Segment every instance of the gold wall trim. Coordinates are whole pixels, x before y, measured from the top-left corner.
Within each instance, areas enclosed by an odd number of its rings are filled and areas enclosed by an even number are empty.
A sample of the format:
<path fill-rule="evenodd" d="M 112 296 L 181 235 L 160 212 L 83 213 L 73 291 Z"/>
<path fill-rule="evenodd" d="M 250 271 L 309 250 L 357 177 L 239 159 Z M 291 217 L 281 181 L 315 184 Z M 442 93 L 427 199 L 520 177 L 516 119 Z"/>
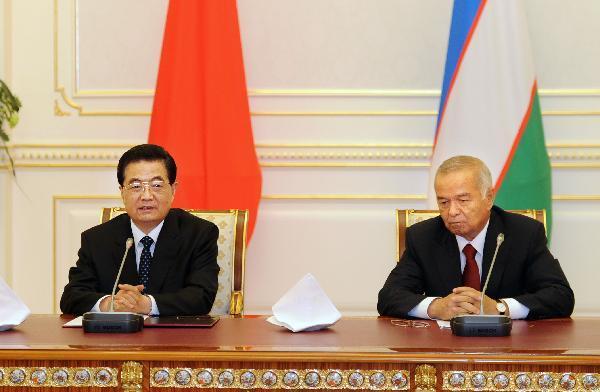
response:
<path fill-rule="evenodd" d="M 426 200 L 427 196 L 423 194 L 272 194 L 270 195 L 262 195 L 262 199 L 269 200 Z"/>
<path fill-rule="evenodd" d="M 600 162 L 596 163 L 597 162 L 588 162 L 590 163 L 585 162 L 581 163 L 571 162 L 554 162 L 550 164 L 552 168 L 570 169 L 577 168 L 581 169 L 596 168 L 600 168 Z"/>
<path fill-rule="evenodd" d="M 430 164 L 426 162 L 261 162 L 260 167 L 287 167 L 294 168 L 292 167 L 301 168 L 340 168 L 361 167 L 365 168 L 369 167 L 376 168 L 395 168 L 399 167 L 412 168 L 421 168 L 430 167 Z"/>
<path fill-rule="evenodd" d="M 81 162 L 57 163 L 51 162 L 45 163 L 15 163 L 15 168 L 117 168 L 117 162 L 111 163 L 99 163 L 93 162 L 91 163 Z"/>
<path fill-rule="evenodd" d="M 427 97 L 439 98 L 441 93 L 439 89 L 331 89 L 276 89 L 248 88 L 247 92 L 249 97 L 289 97 L 302 96 L 325 97 Z M 81 89 L 77 88 L 73 97 L 140 96 L 153 96 L 156 90 L 152 89 Z M 538 92 L 541 97 L 568 97 L 591 96 L 600 96 L 600 89 L 582 89 L 568 88 L 566 89 L 538 89 Z"/>
<path fill-rule="evenodd" d="M 84 89 L 80 89 L 77 87 L 73 96 L 76 97 L 123 97 L 121 96 L 130 97 L 147 96 L 152 97 L 154 94 L 154 89 L 141 89 L 137 90 L 133 89 L 106 89 L 102 90 Z"/>
<path fill-rule="evenodd" d="M 60 117 L 69 116 L 71 115 L 71 113 L 63 110 L 60 105 L 57 99 L 55 99 L 54 102 L 54 113 L 55 115 Z"/>
<path fill-rule="evenodd" d="M 433 143 L 256 143 L 255 148 L 433 148 Z M 600 143 L 563 142 L 558 143 L 547 143 L 546 148 L 600 148 Z"/>
<path fill-rule="evenodd" d="M 347 89 L 343 88 L 337 89 L 271 89 L 251 88 L 247 90 L 249 96 L 333 96 L 346 97 L 346 96 L 361 97 L 440 97 L 441 93 L 440 89 Z M 600 96 L 600 89 L 594 88 L 562 88 L 558 89 L 546 88 L 540 88 L 537 93 L 542 97 L 550 97 L 563 96 L 567 97 L 590 96 Z"/>
<path fill-rule="evenodd" d="M 416 117 L 427 116 L 438 116 L 438 110 L 416 110 L 394 111 L 371 111 L 349 110 L 347 111 L 250 111 L 251 116 L 271 116 L 276 117 L 280 116 L 293 117 L 306 117 L 311 116 L 313 117 L 354 116 L 358 117 L 365 116 L 379 117 L 384 116 L 412 116 Z M 596 116 L 600 115 L 600 110 L 547 110 L 542 112 L 542 116 Z"/>
<path fill-rule="evenodd" d="M 429 142 L 386 143 L 318 143 L 310 142 L 288 143 L 260 143 L 255 143 L 255 148 L 432 148 L 433 144 Z M 39 142 L 37 143 L 15 143 L 9 144 L 9 148 L 13 149 L 26 148 L 119 148 L 128 149 L 138 144 L 134 143 L 53 143 Z M 564 142 L 551 142 L 546 144 L 547 148 L 600 148 L 600 143 L 596 142 L 587 143 L 576 141 L 566 141 Z M 146 141 L 139 140 L 140 144 Z"/>
<path fill-rule="evenodd" d="M 260 167 L 271 168 L 429 168 L 430 164 L 426 162 L 330 162 L 260 162 Z M 117 162 L 109 162 L 105 163 L 93 162 L 89 163 L 83 162 L 54 162 L 36 163 L 31 162 L 27 163 L 16 163 L 14 168 L 117 168 Z M 582 163 L 553 163 L 550 167 L 560 169 L 600 169 L 600 163 L 592 163 L 588 164 Z M 0 163 L 0 170 L 7 170 L 8 166 Z"/>
<path fill-rule="evenodd" d="M 542 115 L 547 116 L 596 116 L 600 115 L 600 110 L 548 110 L 544 111 L 543 109 Z"/>
<path fill-rule="evenodd" d="M 341 116 L 353 116 L 357 117 L 366 116 L 371 116 L 375 117 L 384 116 L 414 116 L 418 117 L 423 116 L 437 116 L 437 110 L 416 110 L 394 111 L 371 111 L 350 110 L 346 111 L 252 111 L 249 113 L 253 116 L 269 116 L 278 117 L 282 116 L 299 117 L 305 117 L 309 116 L 316 117 Z"/>
<path fill-rule="evenodd" d="M 554 89 L 550 88 L 540 88 L 538 90 L 538 94 L 543 97 L 548 96 L 567 96 L 571 97 L 586 96 L 600 96 L 600 89 L 596 88 L 558 88 Z"/>
<path fill-rule="evenodd" d="M 552 196 L 552 200 L 557 201 L 600 201 L 600 194 L 596 195 L 591 194 L 585 195 L 564 194 L 562 195 L 554 195 Z"/>
<path fill-rule="evenodd" d="M 108 143 L 43 143 L 15 143 L 10 145 L 10 148 L 76 148 L 118 148 L 129 149 L 137 144 Z"/>
<path fill-rule="evenodd" d="M 267 168 L 429 168 L 432 151 L 429 143 L 301 143 L 257 143 L 256 148 L 260 166 Z M 135 145 L 126 143 L 16 143 L 9 146 L 17 168 L 115 168 L 119 159 L 125 151 Z M 552 168 L 557 170 L 584 169 L 600 169 L 600 143 L 559 142 L 547 144 Z M 0 170 L 7 169 L 7 162 L 4 153 L 0 150 Z"/>
<path fill-rule="evenodd" d="M 255 148 L 432 148 L 433 144 L 431 143 L 256 143 Z"/>
<path fill-rule="evenodd" d="M 265 194 L 260 198 L 267 200 L 427 200 L 427 195 L 423 194 Z M 556 194 L 551 196 L 553 201 L 600 201 L 600 194 L 586 194 L 582 195 L 570 194 Z"/>
<path fill-rule="evenodd" d="M 346 97 L 350 96 L 355 97 L 440 97 L 440 90 L 432 89 L 343 89 L 345 88 L 337 89 L 272 89 L 248 88 L 248 94 L 250 97 L 271 96 L 292 96 L 339 97 Z"/>

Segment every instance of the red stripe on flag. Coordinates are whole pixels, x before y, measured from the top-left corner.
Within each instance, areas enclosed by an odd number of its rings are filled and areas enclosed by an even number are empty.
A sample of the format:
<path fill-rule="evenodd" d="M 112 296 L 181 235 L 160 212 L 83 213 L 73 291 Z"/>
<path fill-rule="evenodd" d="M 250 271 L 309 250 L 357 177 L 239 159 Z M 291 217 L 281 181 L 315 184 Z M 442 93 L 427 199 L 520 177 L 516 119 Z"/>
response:
<path fill-rule="evenodd" d="M 261 174 L 255 150 L 250 118 L 236 5 L 236 0 L 198 1 L 171 0 L 169 4 L 149 136 L 149 142 L 164 146 L 174 157 L 178 166 L 178 183 L 174 206 L 199 209 L 250 209 L 248 240 L 252 234 L 261 193 Z"/>
<path fill-rule="evenodd" d="M 514 140 L 510 151 L 506 161 L 500 174 L 495 185 L 495 190 L 498 191 L 509 168 L 512 161 L 517 148 L 521 140 L 527 126 L 530 118 L 537 89 L 537 83 L 535 79 L 533 85 L 531 89 L 530 98 L 527 110 L 524 115 L 517 135 Z"/>
<path fill-rule="evenodd" d="M 441 114 L 437 125 L 434 139 L 433 150 L 434 151 L 437 144 L 438 137 L 440 128 L 445 114 L 447 104 L 450 98 L 454 86 L 455 80 L 461 67 L 464 56 L 467 50 L 470 45 L 472 37 L 479 23 L 480 17 L 486 4 L 487 4 L 487 0 L 483 0 L 480 5 L 464 44 L 456 66 L 453 74 L 451 80 L 446 97 L 441 110 Z"/>

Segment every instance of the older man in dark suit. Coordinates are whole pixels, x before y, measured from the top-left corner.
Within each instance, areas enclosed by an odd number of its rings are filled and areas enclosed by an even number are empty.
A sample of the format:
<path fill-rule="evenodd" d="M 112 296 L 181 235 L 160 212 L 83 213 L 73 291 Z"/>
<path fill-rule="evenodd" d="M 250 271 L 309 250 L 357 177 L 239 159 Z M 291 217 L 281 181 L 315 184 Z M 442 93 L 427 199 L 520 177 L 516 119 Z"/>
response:
<path fill-rule="evenodd" d="M 215 225 L 179 209 L 171 209 L 177 185 L 176 178 L 176 165 L 171 155 L 160 146 L 145 144 L 134 147 L 126 152 L 119 161 L 117 173 L 121 194 L 127 213 L 83 232 L 77 263 L 69 271 L 69 283 L 65 286 L 60 305 L 64 313 L 80 314 L 90 311 L 110 311 L 111 293 L 128 239 L 132 237 L 134 248 L 128 253 L 118 285 L 119 289 L 114 299 L 114 311 L 125 311 L 156 315 L 180 315 L 205 314 L 210 311 L 217 291 L 217 277 L 219 270 L 216 259 L 218 251 L 217 242 L 219 232 Z"/>
<path fill-rule="evenodd" d="M 381 315 L 440 319 L 447 320 L 460 314 L 479 314 L 482 287 L 490 267 L 499 234 L 503 233 L 504 241 L 500 247 L 484 300 L 484 314 L 506 314 L 513 318 L 529 318 L 568 317 L 574 308 L 574 295 L 559 263 L 548 250 L 544 227 L 541 223 L 527 217 L 507 212 L 493 205 L 494 194 L 490 172 L 482 160 L 467 156 L 458 156 L 445 161 L 437 171 L 434 183 L 440 216 L 408 227 L 406 234 L 406 249 L 399 262 L 390 274 L 379 294 L 378 310 Z"/>

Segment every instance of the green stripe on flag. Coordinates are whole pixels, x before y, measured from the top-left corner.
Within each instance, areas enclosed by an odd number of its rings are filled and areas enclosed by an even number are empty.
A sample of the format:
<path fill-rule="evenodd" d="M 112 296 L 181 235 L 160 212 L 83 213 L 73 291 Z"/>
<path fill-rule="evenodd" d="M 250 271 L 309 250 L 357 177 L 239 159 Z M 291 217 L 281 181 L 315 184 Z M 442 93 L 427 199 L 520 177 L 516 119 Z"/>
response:
<path fill-rule="evenodd" d="M 546 147 L 538 96 L 536 92 L 534 99 L 532 110 L 528 123 L 517 148 L 510 166 L 506 174 L 495 199 L 495 204 L 505 209 L 546 209 L 547 219 L 547 230 L 548 238 L 551 238 L 552 221 L 551 178 L 551 169 Z"/>

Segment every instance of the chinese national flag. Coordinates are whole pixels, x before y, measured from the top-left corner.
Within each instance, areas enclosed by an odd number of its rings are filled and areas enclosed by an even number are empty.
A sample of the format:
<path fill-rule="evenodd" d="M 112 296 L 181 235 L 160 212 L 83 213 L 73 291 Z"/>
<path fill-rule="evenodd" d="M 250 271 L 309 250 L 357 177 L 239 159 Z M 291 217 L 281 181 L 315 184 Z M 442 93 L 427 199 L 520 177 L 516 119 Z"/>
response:
<path fill-rule="evenodd" d="M 169 4 L 149 136 L 149 143 L 161 145 L 171 153 L 177 162 L 179 187 L 177 191 L 174 206 L 184 208 L 207 209 L 250 209 L 248 240 L 252 234 L 261 193 L 261 173 L 255 151 L 250 118 L 236 5 L 236 0 L 171 0 Z"/>

